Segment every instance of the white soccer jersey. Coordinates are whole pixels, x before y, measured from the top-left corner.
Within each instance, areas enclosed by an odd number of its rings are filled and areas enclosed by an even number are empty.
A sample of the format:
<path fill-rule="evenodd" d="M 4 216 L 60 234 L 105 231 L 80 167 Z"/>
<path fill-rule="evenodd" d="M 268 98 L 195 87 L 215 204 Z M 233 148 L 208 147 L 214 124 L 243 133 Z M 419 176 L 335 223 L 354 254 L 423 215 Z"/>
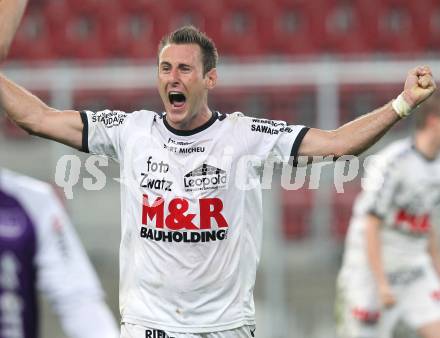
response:
<path fill-rule="evenodd" d="M 81 116 L 84 123 L 83 150 L 112 157 L 120 163 L 121 182 L 122 234 L 120 253 L 120 308 L 123 322 L 170 331 L 199 333 L 226 330 L 254 323 L 253 289 L 260 252 L 262 232 L 262 199 L 257 164 L 272 154 L 283 160 L 295 155 L 307 129 L 301 126 L 287 126 L 285 122 L 250 118 L 238 113 L 227 115 L 215 113 L 207 123 L 192 131 L 175 130 L 169 125 L 163 115 L 144 110 L 126 114 L 122 112 L 105 110 L 100 112 L 83 112 Z"/>
<path fill-rule="evenodd" d="M 41 291 L 48 299 L 59 318 L 67 336 L 73 338 L 93 338 L 98 337 L 115 338 L 119 336 L 119 329 L 103 299 L 103 293 L 95 273 L 85 253 L 63 208 L 49 185 L 31 178 L 16 174 L 10 171 L 0 169 L 0 338 L 38 338 L 38 311 L 36 291 Z"/>
<path fill-rule="evenodd" d="M 368 266 L 366 251 L 365 226 L 365 215 L 370 213 L 382 218 L 381 235 L 382 255 L 385 272 L 392 272 L 422 262 L 426 262 L 429 258 L 427 254 L 428 236 L 432 223 L 431 214 L 440 201 L 440 159 L 430 160 L 424 157 L 414 146 L 412 140 L 408 138 L 395 142 L 376 155 L 367 168 L 365 184 L 362 192 L 355 202 L 354 210 L 347 236 L 344 260 L 344 267 L 351 267 Z"/>

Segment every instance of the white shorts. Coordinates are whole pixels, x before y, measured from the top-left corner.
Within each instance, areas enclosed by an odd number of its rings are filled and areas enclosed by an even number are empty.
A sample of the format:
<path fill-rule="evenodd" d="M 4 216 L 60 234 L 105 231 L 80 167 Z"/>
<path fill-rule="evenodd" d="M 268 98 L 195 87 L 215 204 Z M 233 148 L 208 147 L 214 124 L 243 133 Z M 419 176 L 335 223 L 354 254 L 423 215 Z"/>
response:
<path fill-rule="evenodd" d="M 215 332 L 209 333 L 180 333 L 160 330 L 158 329 L 148 328 L 138 325 L 126 323 L 123 323 L 121 327 L 121 338 L 251 338 L 256 337 L 255 326 L 251 326 L 247 325 L 235 329 Z"/>
<path fill-rule="evenodd" d="M 440 319 L 440 281 L 432 266 L 428 264 L 423 264 L 402 270 L 397 271 L 388 275 L 395 298 L 397 303 L 390 309 L 381 309 L 374 279 L 368 269 L 358 269 L 344 272 L 338 280 L 338 285 L 336 306 L 337 326 L 338 332 L 341 338 L 390 338 L 397 322 L 401 319 L 415 330 Z"/>

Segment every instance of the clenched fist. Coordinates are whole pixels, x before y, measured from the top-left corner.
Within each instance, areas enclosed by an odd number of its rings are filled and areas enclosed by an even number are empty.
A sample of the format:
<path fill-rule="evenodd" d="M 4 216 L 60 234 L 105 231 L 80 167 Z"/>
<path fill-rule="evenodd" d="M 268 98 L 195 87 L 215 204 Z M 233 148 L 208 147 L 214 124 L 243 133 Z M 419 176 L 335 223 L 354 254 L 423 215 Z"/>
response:
<path fill-rule="evenodd" d="M 402 94 L 404 99 L 408 104 L 411 108 L 415 108 L 429 97 L 434 91 L 436 87 L 432 74 L 431 69 L 427 66 L 419 66 L 409 71 L 405 82 L 404 89 Z"/>

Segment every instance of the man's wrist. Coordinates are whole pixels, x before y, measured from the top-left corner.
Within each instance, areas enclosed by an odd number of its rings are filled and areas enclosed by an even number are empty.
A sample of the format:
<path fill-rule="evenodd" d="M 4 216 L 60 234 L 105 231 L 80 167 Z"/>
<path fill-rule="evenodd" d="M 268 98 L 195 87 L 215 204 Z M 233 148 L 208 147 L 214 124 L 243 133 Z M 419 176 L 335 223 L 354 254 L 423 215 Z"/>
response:
<path fill-rule="evenodd" d="M 397 98 L 392 101 L 392 107 L 393 109 L 400 118 L 404 118 L 408 117 L 411 113 L 413 109 L 409 103 L 405 100 L 404 95 L 402 92 Z"/>

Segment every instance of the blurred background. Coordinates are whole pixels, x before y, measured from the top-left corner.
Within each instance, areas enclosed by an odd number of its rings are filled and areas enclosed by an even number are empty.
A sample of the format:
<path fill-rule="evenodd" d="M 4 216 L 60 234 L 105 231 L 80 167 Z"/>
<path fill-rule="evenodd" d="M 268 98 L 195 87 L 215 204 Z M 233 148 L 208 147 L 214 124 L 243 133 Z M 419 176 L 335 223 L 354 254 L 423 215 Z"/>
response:
<path fill-rule="evenodd" d="M 332 129 L 386 103 L 400 93 L 408 69 L 420 64 L 430 64 L 435 75 L 440 73 L 440 0 L 270 0 L 31 0 L 2 71 L 54 107 L 97 110 L 107 108 L 128 111 L 143 109 L 162 111 L 162 104 L 155 88 L 157 44 L 163 35 L 184 24 L 194 24 L 214 39 L 220 55 L 219 82 L 210 99 L 212 109 L 228 113 L 240 110 L 248 115 L 285 120 L 290 123 Z M 318 190 L 314 184 L 295 190 L 286 190 L 280 185 L 280 167 L 276 171 L 271 189 L 265 189 L 265 239 L 255 294 L 257 306 L 258 337 L 335 338 L 333 313 L 334 287 L 353 200 L 359 190 L 362 171 L 350 182 L 344 184 L 344 195 L 336 192 L 333 165 L 326 165 L 322 170 Z M 106 174 L 108 184 L 100 191 L 86 191 L 82 183 L 84 178 L 94 178 L 84 167 L 87 156 L 69 148 L 26 135 L 3 117 L 0 127 L 0 165 L 54 183 L 56 165 L 62 154 L 80 155 L 82 166 L 78 183 L 73 190 L 73 199 L 64 202 L 103 283 L 109 303 L 118 319 L 118 256 L 120 229 L 118 166 L 112 163 L 102 169 Z M 43 329 L 44 338 L 64 337 L 48 305 L 44 303 Z M 410 134 L 411 119 L 397 125 L 369 154 L 392 140 Z M 416 337 L 406 328 L 399 326 L 396 337 Z M 294 171 L 290 182 L 295 183 Z"/>

